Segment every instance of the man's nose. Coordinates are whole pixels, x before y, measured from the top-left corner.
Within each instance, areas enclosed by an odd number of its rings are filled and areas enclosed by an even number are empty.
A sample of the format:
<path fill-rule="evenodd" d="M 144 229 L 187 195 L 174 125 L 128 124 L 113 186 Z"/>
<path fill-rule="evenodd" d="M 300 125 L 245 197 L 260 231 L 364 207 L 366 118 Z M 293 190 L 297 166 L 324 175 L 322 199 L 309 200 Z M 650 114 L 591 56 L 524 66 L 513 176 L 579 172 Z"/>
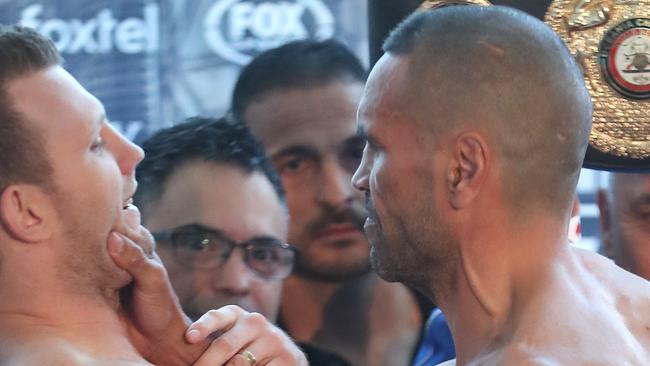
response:
<path fill-rule="evenodd" d="M 136 166 L 143 160 L 144 156 L 144 152 L 142 148 L 128 140 L 124 137 L 125 143 L 124 151 L 122 157 L 119 161 L 120 168 L 123 174 L 128 175 L 134 172 Z"/>
<path fill-rule="evenodd" d="M 350 204 L 354 201 L 355 193 L 350 181 L 350 173 L 346 170 L 334 159 L 324 161 L 321 167 L 320 181 L 316 182 L 318 188 L 316 200 L 319 204 L 338 209 L 346 206 Z"/>
<path fill-rule="evenodd" d="M 137 165 L 144 157 L 144 151 L 140 147 L 129 140 L 118 131 L 109 125 L 107 134 L 110 134 L 110 139 L 113 141 L 111 151 L 113 154 L 123 175 L 132 175 Z"/>
<path fill-rule="evenodd" d="M 367 160 L 365 152 L 364 153 L 360 163 L 356 170 L 351 179 L 351 183 L 354 188 L 360 191 L 366 192 L 369 190 L 368 183 L 368 167 Z"/>
<path fill-rule="evenodd" d="M 242 251 L 236 248 L 235 249 L 227 260 L 219 269 L 218 273 L 216 273 L 213 279 L 213 286 L 215 290 L 228 293 L 231 296 L 246 296 L 250 291 L 253 279 L 255 275 L 252 271 L 246 264 L 244 260 Z"/>

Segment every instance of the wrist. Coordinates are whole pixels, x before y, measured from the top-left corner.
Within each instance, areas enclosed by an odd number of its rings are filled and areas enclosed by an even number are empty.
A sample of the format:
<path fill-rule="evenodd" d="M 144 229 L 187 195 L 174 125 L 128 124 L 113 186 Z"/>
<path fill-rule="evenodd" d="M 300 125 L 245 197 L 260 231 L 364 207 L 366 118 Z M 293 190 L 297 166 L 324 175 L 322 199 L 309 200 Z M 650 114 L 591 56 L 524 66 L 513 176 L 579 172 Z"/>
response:
<path fill-rule="evenodd" d="M 170 339 L 163 343 L 152 345 L 147 360 L 158 366 L 188 366 L 193 364 L 206 350 L 210 344 L 210 340 L 209 339 L 193 344 L 188 343 L 185 339 L 183 335 L 181 335 L 180 339 Z"/>
<path fill-rule="evenodd" d="M 205 351 L 211 343 L 210 339 L 195 343 L 189 343 L 185 337 L 185 333 L 191 322 L 182 312 L 178 312 L 181 316 L 172 321 L 173 325 L 168 328 L 163 334 L 159 334 L 156 342 L 150 342 L 148 346 L 147 360 L 158 366 L 185 366 L 192 365 Z"/>

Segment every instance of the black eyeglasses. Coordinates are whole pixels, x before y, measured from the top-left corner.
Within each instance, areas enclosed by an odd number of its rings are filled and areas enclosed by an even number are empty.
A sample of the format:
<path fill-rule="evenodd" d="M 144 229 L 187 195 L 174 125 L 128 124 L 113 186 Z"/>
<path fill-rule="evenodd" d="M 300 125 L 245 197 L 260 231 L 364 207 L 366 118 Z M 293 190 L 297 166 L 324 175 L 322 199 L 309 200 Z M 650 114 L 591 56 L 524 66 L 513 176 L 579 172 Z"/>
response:
<path fill-rule="evenodd" d="M 248 267 L 260 277 L 270 280 L 277 280 L 285 278 L 291 273 L 297 254 L 297 250 L 288 244 L 272 237 L 262 236 L 239 242 L 227 237 L 223 232 L 196 224 L 192 224 L 167 231 L 152 233 L 156 241 L 169 242 L 172 246 L 175 259 L 181 264 L 194 269 L 214 269 L 223 265 L 228 259 L 235 248 L 241 248 L 244 254 L 244 260 Z"/>

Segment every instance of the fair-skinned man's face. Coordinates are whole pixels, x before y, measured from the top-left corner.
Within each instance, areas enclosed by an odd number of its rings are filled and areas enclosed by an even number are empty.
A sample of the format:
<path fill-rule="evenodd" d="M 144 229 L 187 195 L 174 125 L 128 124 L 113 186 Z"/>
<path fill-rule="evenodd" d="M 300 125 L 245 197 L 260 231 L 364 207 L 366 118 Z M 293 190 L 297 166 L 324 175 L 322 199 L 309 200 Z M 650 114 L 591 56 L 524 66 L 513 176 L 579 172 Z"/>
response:
<path fill-rule="evenodd" d="M 618 173 L 614 180 L 613 193 L 610 197 L 605 191 L 599 192 L 598 202 L 601 213 L 601 230 L 604 252 L 609 257 L 613 259 L 621 267 L 646 279 L 650 280 L 650 174 L 630 174 Z"/>
<path fill-rule="evenodd" d="M 363 153 L 363 158 L 352 179 L 354 187 L 365 193 L 369 216 L 364 226 L 366 235 L 371 243 L 371 262 L 374 269 L 384 280 L 409 282 L 409 276 L 432 252 L 426 247 L 428 239 L 440 224 L 439 215 L 433 211 L 436 202 L 433 198 L 437 187 L 432 177 L 436 162 L 444 154 L 436 154 L 437 158 L 432 159 L 433 153 L 425 153 L 420 141 L 425 138 L 410 118 L 400 112 L 399 94 L 403 96 L 404 84 L 407 79 L 405 60 L 386 55 L 380 59 L 371 72 L 359 110 L 358 117 L 359 132 L 367 141 Z M 435 240 L 442 240 L 442 236 L 436 235 Z"/>
<path fill-rule="evenodd" d="M 291 216 L 289 242 L 301 250 L 295 273 L 301 276 L 329 281 L 339 281 L 366 273 L 369 269 L 368 254 L 369 246 L 361 229 L 365 213 L 363 209 L 363 196 L 352 188 L 350 179 L 360 160 L 363 143 L 356 133 L 355 112 L 363 90 L 363 83 L 336 81 L 323 86 L 272 91 L 253 101 L 244 112 L 244 116 L 252 131 L 263 143 L 282 179 Z"/>
<path fill-rule="evenodd" d="M 162 196 L 147 212 L 144 223 L 153 233 L 185 231 L 203 239 L 206 232 L 219 232 L 230 240 L 240 242 L 273 239 L 285 243 L 288 229 L 288 215 L 267 177 L 259 172 L 249 173 L 226 164 L 207 162 L 190 162 L 176 168 L 165 184 Z M 247 265 L 242 248 L 234 248 L 223 264 L 209 265 L 219 258 L 212 250 L 176 245 L 167 240 L 158 242 L 157 251 L 167 269 L 173 286 L 186 313 L 194 320 L 210 309 L 230 304 L 238 305 L 247 310 L 261 313 L 271 321 L 275 321 L 279 307 L 282 280 L 263 278 Z"/>
<path fill-rule="evenodd" d="M 125 208 L 135 190 L 134 168 L 143 156 L 142 150 L 128 141 L 108 124 L 101 103 L 84 89 L 76 80 L 61 67 L 54 66 L 14 80 L 9 84 L 8 93 L 15 109 L 29 128 L 40 136 L 44 142 L 43 150 L 53 167 L 53 174 L 50 180 L 54 189 L 50 195 L 57 215 L 49 220 L 56 222 L 55 237 L 62 244 L 62 250 L 55 255 L 61 255 L 59 272 L 71 277 L 67 279 L 94 286 L 118 288 L 130 281 L 130 276 L 114 265 L 105 248 L 109 233 L 125 220 Z M 77 284 L 81 291 L 83 284 Z"/>

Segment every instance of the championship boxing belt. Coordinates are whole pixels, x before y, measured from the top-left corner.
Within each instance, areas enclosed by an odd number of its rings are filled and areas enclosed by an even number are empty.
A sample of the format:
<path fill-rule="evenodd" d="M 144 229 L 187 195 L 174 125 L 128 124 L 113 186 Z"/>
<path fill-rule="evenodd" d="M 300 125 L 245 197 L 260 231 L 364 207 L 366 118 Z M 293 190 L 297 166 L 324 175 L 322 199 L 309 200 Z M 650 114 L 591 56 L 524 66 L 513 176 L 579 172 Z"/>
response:
<path fill-rule="evenodd" d="M 488 6 L 492 4 L 486 0 L 426 0 L 419 5 L 418 10 L 427 10 L 432 9 L 439 8 L 452 5 L 477 5 Z"/>
<path fill-rule="evenodd" d="M 624 171 L 650 171 L 650 0 L 555 0 L 550 5 L 545 20 L 560 36 L 575 56 L 584 73 L 586 84 L 594 103 L 593 125 L 584 166 L 589 168 Z"/>

